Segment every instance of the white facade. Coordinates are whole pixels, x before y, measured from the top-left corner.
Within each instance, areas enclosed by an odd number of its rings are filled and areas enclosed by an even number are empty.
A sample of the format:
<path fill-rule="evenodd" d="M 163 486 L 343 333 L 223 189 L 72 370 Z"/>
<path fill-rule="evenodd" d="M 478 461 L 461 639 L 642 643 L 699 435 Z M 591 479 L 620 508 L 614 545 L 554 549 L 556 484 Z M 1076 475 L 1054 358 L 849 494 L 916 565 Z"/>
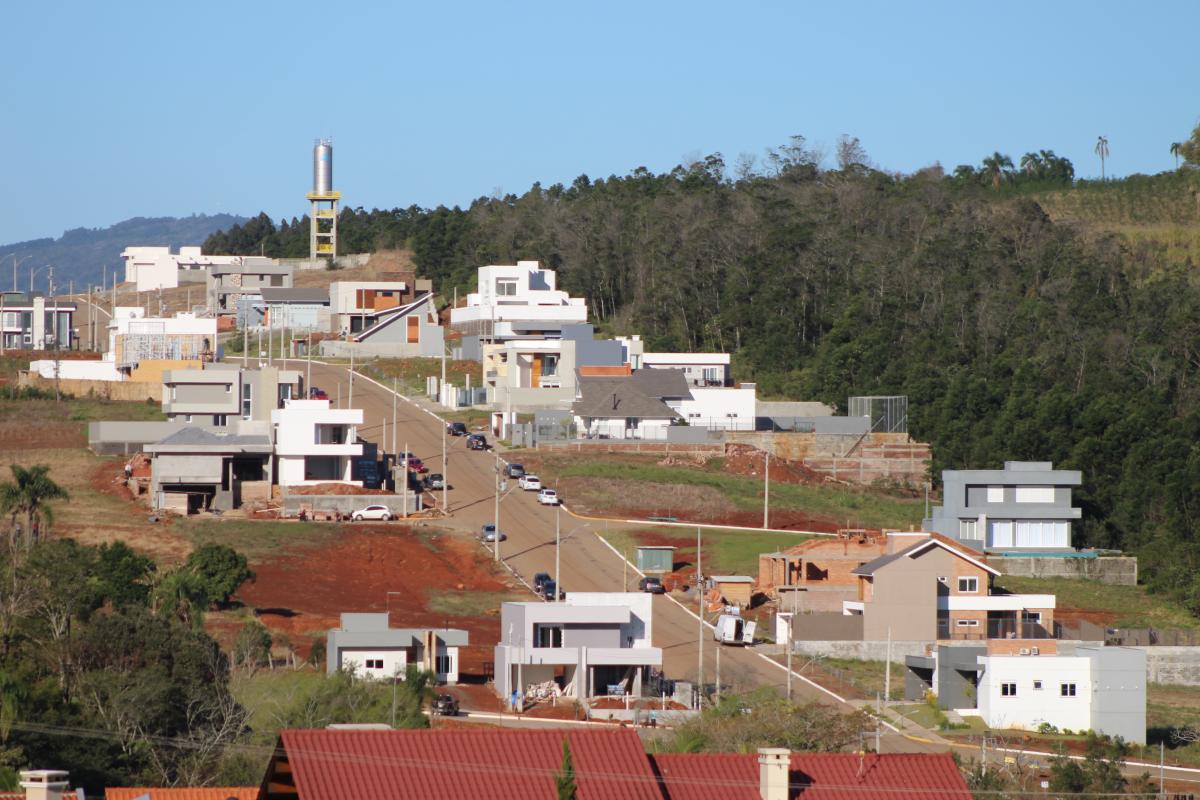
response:
<path fill-rule="evenodd" d="M 729 377 L 731 358 L 728 353 L 688 353 L 646 352 L 641 354 L 641 367 L 653 369 L 679 369 L 683 371 L 689 385 L 694 387 L 713 386 L 724 386 Z"/>
<path fill-rule="evenodd" d="M 579 437 L 658 441 L 665 440 L 671 423 L 670 418 L 629 418 L 621 417 L 599 418 L 586 418 L 575 415 L 574 421 Z"/>
<path fill-rule="evenodd" d="M 240 263 L 242 256 L 230 256 L 203 255 L 199 246 L 182 246 L 178 254 L 172 254 L 167 246 L 132 246 L 125 248 L 121 255 L 125 262 L 125 282 L 135 284 L 137 291 L 148 291 L 177 287 L 180 283 L 180 273 L 197 273 L 196 282 L 202 282 L 209 265 Z"/>
<path fill-rule="evenodd" d="M 1145 744 L 1145 652 L 1128 648 L 1077 647 L 1074 655 L 994 655 L 977 657 L 980 668 L 976 702 L 979 714 L 991 728 L 1035 730 L 1045 723 L 1062 730 L 1078 732 L 1090 730 L 1110 736 L 1119 736 L 1134 744 Z"/>
<path fill-rule="evenodd" d="M 563 324 L 584 323 L 587 319 L 587 307 L 584 298 L 572 298 L 567 293 L 556 289 L 556 276 L 553 270 L 541 268 L 537 261 L 521 261 L 516 265 L 489 265 L 478 269 L 477 292 L 468 295 L 466 307 L 451 309 L 451 325 L 467 334 L 480 336 L 492 342 L 515 338 L 558 338 Z"/>
<path fill-rule="evenodd" d="M 277 483 L 282 486 L 332 483 L 361 484 L 351 479 L 353 460 L 363 455 L 363 446 L 357 442 L 357 427 L 363 423 L 363 411 L 359 409 L 332 409 L 328 400 L 288 400 L 283 408 L 271 411 L 271 420 L 275 428 L 275 450 L 277 462 Z"/>
<path fill-rule="evenodd" d="M 667 405 L 675 409 L 692 426 L 717 430 L 754 431 L 756 422 L 756 389 L 754 384 L 745 384 L 736 388 L 697 386 L 690 387 L 692 398 L 679 401 L 668 400 Z"/>

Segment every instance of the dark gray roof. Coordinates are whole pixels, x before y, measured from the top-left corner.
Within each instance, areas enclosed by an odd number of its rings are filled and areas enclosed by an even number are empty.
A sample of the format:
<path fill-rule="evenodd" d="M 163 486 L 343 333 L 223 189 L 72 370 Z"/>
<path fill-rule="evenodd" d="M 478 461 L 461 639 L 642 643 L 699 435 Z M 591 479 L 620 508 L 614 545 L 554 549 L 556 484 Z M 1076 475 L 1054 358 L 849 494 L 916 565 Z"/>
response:
<path fill-rule="evenodd" d="M 851 571 L 853 575 L 868 576 L 872 576 L 877 570 L 890 563 L 897 560 L 907 554 L 909 550 L 918 545 L 914 545 L 904 550 L 881 556 L 858 567 Z"/>
<path fill-rule="evenodd" d="M 999 572 L 976 558 L 982 555 L 957 542 L 952 545 L 937 536 L 930 536 L 898 552 L 879 557 L 852 570 L 852 575 L 871 576 L 881 568 L 918 550 L 922 550 L 932 546 L 938 546 L 964 559 L 975 563 L 996 576 Z"/>
<path fill-rule="evenodd" d="M 199 426 L 189 426 L 167 436 L 158 442 L 147 446 L 146 451 L 151 453 L 162 452 L 186 452 L 199 450 L 213 452 L 271 452 L 271 442 L 269 436 L 262 434 L 239 434 L 218 432 Z"/>
<path fill-rule="evenodd" d="M 648 396 L 661 399 L 669 397 L 673 398 L 692 399 L 687 380 L 683 371 L 678 369 L 640 369 L 632 373 L 632 380 L 639 391 Z"/>
<path fill-rule="evenodd" d="M 265 287 L 260 290 L 263 301 L 267 303 L 319 303 L 328 305 L 330 301 L 328 290 L 324 288 L 291 288 Z"/>
<path fill-rule="evenodd" d="M 579 398 L 572 406 L 573 413 L 579 417 L 600 418 L 627 417 L 653 419 L 678 418 L 679 414 L 655 397 L 648 396 L 637 387 L 631 377 L 578 377 Z"/>

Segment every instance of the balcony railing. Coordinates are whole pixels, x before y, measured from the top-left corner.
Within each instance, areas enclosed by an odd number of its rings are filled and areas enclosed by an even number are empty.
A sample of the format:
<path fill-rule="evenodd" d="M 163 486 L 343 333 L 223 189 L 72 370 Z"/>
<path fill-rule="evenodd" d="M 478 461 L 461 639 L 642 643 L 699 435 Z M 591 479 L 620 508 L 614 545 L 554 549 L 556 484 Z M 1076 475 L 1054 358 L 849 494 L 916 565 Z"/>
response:
<path fill-rule="evenodd" d="M 1049 630 L 1040 623 L 1032 621 L 1021 621 L 1009 619 L 991 619 L 977 626 L 960 626 L 948 620 L 938 620 L 938 639 L 943 640 L 1029 639 L 1054 639 L 1061 638 L 1061 630 L 1056 624 L 1053 630 Z"/>

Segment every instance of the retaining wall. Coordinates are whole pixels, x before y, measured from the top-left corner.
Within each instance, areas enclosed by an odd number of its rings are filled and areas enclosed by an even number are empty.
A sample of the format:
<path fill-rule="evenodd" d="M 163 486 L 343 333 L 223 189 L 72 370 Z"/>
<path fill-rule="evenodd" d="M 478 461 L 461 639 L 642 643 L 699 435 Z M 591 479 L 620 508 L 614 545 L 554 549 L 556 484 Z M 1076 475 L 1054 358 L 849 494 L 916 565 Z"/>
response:
<path fill-rule="evenodd" d="M 1144 646 L 1135 648 L 1147 653 L 1147 681 L 1171 685 L 1200 686 L 1200 647 L 1174 646 Z"/>
<path fill-rule="evenodd" d="M 724 456 L 725 449 L 724 444 L 679 444 L 661 441 L 598 440 L 542 441 L 537 442 L 537 449 L 576 452 L 597 452 L 694 453 L 705 453 L 717 456 Z"/>
<path fill-rule="evenodd" d="M 150 401 L 162 403 L 162 383 L 123 381 L 109 381 L 60 378 L 58 382 L 61 393 L 79 397 L 93 396 L 110 400 L 141 402 Z M 45 391 L 54 392 L 56 382 L 29 371 L 20 371 L 18 375 L 18 386 L 23 387 L 27 386 Z"/>
<path fill-rule="evenodd" d="M 330 514 L 337 512 L 348 514 L 369 505 L 386 505 L 394 517 L 401 517 L 405 508 L 405 501 L 403 495 L 377 495 L 373 494 L 353 495 L 331 495 L 285 494 L 281 501 L 281 512 L 284 517 L 297 517 L 302 507 L 316 515 Z M 407 502 L 407 510 L 411 514 L 421 510 L 420 496 L 409 491 Z"/>
<path fill-rule="evenodd" d="M 1094 558 L 1017 556 L 1013 557 L 989 556 L 987 560 L 988 564 L 1006 574 L 1020 577 L 1089 579 L 1112 585 L 1136 585 L 1138 573 L 1136 556 L 1103 556 Z"/>

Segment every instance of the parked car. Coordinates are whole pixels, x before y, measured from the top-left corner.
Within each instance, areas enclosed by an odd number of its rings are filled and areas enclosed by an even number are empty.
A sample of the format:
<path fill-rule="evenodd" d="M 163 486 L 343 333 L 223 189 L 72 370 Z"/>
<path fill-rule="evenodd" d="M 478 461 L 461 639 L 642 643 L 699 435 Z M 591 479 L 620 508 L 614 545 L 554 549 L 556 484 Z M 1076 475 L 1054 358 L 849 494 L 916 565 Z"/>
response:
<path fill-rule="evenodd" d="M 522 464 L 514 463 L 509 463 L 505 469 L 505 474 L 510 478 L 520 478 L 526 474 Z"/>
<path fill-rule="evenodd" d="M 544 581 L 540 590 L 539 594 L 544 601 L 554 601 L 559 594 L 556 582 L 552 579 Z"/>
<path fill-rule="evenodd" d="M 519 478 L 518 485 L 522 490 L 531 491 L 539 491 L 542 487 L 539 476 L 528 474 L 524 474 Z"/>
<path fill-rule="evenodd" d="M 488 450 L 488 444 L 485 436 L 481 434 L 469 434 L 467 438 L 467 448 L 473 450 Z"/>
<path fill-rule="evenodd" d="M 545 572 L 539 572 L 534 575 L 532 581 L 532 585 L 535 593 L 541 594 L 543 585 L 547 582 L 551 580 L 551 576 Z"/>
<path fill-rule="evenodd" d="M 323 390 L 315 386 L 310 388 L 309 393 L 309 399 L 322 400 L 328 400 L 329 398 L 328 394 Z"/>
<path fill-rule="evenodd" d="M 495 543 L 498 534 L 500 541 L 505 541 L 508 537 L 502 532 L 497 532 L 496 525 L 491 523 L 483 525 L 481 529 L 481 540 L 486 543 Z"/>
<path fill-rule="evenodd" d="M 543 488 L 538 492 L 537 499 L 538 503 L 544 505 L 558 505 L 560 500 L 555 490 L 548 488 Z"/>
<path fill-rule="evenodd" d="M 423 485 L 426 490 L 439 490 L 445 487 L 444 475 L 437 473 L 430 473 L 424 478 Z"/>
<path fill-rule="evenodd" d="M 422 473 L 428 471 L 420 458 L 416 457 L 412 452 L 408 453 L 399 453 L 397 456 L 397 462 L 403 464 L 407 457 L 407 464 L 409 471 L 413 472 Z"/>
<path fill-rule="evenodd" d="M 447 694 L 439 694 L 434 702 L 432 711 L 435 715 L 446 716 L 456 716 L 460 714 L 458 701 L 454 696 Z"/>
<path fill-rule="evenodd" d="M 375 504 L 367 506 L 351 513 L 351 519 L 355 521 L 374 520 L 388 521 L 393 517 L 388 506 Z"/>
<path fill-rule="evenodd" d="M 639 582 L 638 587 L 641 592 L 656 594 L 664 594 L 666 590 L 660 577 L 656 576 L 645 576 Z"/>
<path fill-rule="evenodd" d="M 452 422 L 447 424 L 447 433 L 452 436 L 464 436 L 468 434 L 468 431 L 465 423 L 461 422 Z"/>

